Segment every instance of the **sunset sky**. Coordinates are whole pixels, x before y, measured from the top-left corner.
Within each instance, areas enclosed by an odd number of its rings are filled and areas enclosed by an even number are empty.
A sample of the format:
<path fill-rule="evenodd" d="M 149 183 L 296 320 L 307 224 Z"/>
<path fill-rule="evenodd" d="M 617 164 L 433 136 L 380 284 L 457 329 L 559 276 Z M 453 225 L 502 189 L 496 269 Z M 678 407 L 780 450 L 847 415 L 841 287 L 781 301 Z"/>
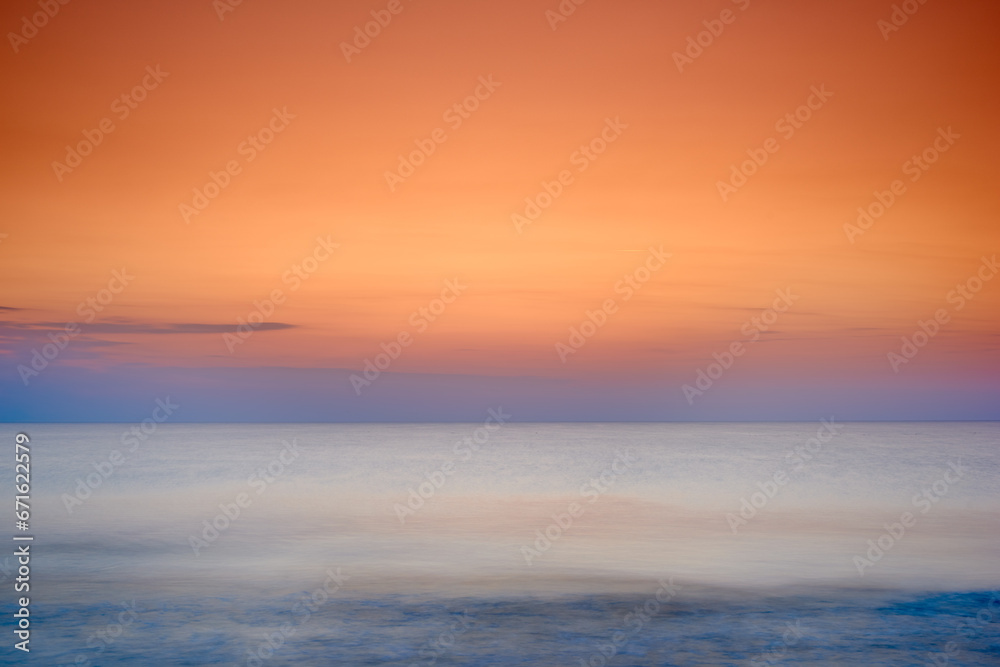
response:
<path fill-rule="evenodd" d="M 871 0 L 586 1 L 564 17 L 558 0 L 337 2 L 252 0 L 117 2 L 71 0 L 48 18 L 34 1 L 15 0 L 0 10 L 6 42 L 0 64 L 5 89 L 0 235 L 0 419 L 7 421 L 140 421 L 169 395 L 177 421 L 477 421 L 500 405 L 517 420 L 1000 419 L 1000 280 L 993 280 L 1000 243 L 999 4 L 988 0 L 904 2 L 913 13 Z M 859 207 L 878 215 L 858 227 Z"/>

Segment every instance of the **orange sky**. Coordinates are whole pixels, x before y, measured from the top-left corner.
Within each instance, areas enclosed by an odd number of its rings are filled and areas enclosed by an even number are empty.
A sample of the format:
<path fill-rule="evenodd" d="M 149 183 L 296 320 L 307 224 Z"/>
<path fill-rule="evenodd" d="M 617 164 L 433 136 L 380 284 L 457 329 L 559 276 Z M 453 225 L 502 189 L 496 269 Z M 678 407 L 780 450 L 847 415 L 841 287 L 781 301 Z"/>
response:
<path fill-rule="evenodd" d="M 885 39 L 877 23 L 893 12 L 891 2 L 613 2 L 589 0 L 553 30 L 546 16 L 557 0 L 476 3 L 400 0 L 388 24 L 347 62 L 341 45 L 389 2 L 244 2 L 222 16 L 204 2 L 70 2 L 27 40 L 14 40 L 0 60 L 4 85 L 0 265 L 0 344 L 15 417 L 40 414 L 32 407 L 63 381 L 48 370 L 25 385 L 18 370 L 63 322 L 79 321 L 83 332 L 51 366 L 106 377 L 121 368 L 214 367 L 331 369 L 347 401 L 358 399 L 346 378 L 403 331 L 415 336 L 390 373 L 467 375 L 486 386 L 499 377 L 534 377 L 598 383 L 612 403 L 618 387 L 657 386 L 663 407 L 648 418 L 711 417 L 712 394 L 698 397 L 707 412 L 690 412 L 681 388 L 741 335 L 740 327 L 789 287 L 799 298 L 726 377 L 733 387 L 777 386 L 774 400 L 825 380 L 847 393 L 881 387 L 977 387 L 996 378 L 1000 281 L 990 282 L 958 312 L 946 296 L 998 250 L 998 4 L 990 2 L 927 2 Z M 917 357 L 894 373 L 886 356 L 940 307 L 951 319 Z M 276 288 L 287 297 L 262 329 L 229 352 L 222 336 Z M 562 362 L 555 346 L 609 297 L 620 307 L 585 345 Z M 850 242 L 844 228 L 898 178 L 906 190 L 875 224 Z M 717 183 L 773 136 L 778 149 L 724 202 Z M 539 217 L 518 231 L 511 218 L 565 169 L 573 180 Z M 445 139 L 413 174 L 390 190 L 385 174 L 438 128 Z M 76 310 L 123 267 L 136 277 L 90 324 Z M 217 197 L 187 223 L 179 208 L 232 160 L 239 170 Z M 650 245 L 672 255 L 627 302 L 613 287 L 645 261 Z M 339 248 L 295 291 L 281 277 L 328 236 Z M 450 278 L 468 287 L 420 334 L 409 315 L 439 295 Z M 106 117 L 115 127 L 72 172 L 52 167 Z M 725 11 L 731 22 L 680 72 L 674 56 Z M 958 137 L 918 179 L 904 165 L 949 129 Z M 270 123 L 277 108 L 293 116 L 251 162 L 245 141 Z M 775 124 L 821 89 L 831 93 L 792 134 Z M 0 11 L 4 32 L 17 32 L 39 5 L 18 0 Z M 607 118 L 623 124 L 603 154 L 582 162 L 578 150 L 607 128 Z M 120 99 L 157 68 L 166 74 L 126 116 Z M 451 109 L 478 89 L 483 97 L 458 127 Z M 833 398 L 825 396 L 814 410 L 829 413 Z M 481 79 L 499 83 L 486 95 Z"/>

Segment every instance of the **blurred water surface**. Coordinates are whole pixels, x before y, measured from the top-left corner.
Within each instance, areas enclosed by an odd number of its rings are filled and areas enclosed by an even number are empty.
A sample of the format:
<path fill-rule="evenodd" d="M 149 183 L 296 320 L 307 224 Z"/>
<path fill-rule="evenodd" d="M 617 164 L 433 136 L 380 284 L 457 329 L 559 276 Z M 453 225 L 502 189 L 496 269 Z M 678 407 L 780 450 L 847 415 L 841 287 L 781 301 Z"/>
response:
<path fill-rule="evenodd" d="M 816 423 L 729 424 L 430 424 L 160 425 L 143 439 L 129 437 L 127 425 L 4 425 L 0 430 L 10 445 L 21 430 L 32 438 L 32 663 L 58 665 L 634 665 L 798 664 L 843 665 L 1000 665 L 1000 518 L 1000 425 L 993 423 Z M 12 587 L 14 558 L 0 559 L 0 579 Z M 11 642 L 1 650 L 7 664 L 24 659 Z M 12 455 L 3 462 L 6 479 L 14 477 Z"/>

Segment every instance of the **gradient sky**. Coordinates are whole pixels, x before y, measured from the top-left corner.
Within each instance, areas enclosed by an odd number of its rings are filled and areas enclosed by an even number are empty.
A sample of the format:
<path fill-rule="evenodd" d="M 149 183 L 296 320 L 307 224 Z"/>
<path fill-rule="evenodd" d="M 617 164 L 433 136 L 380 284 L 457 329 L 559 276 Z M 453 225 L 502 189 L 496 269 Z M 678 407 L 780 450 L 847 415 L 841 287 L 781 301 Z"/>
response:
<path fill-rule="evenodd" d="M 180 405 L 176 421 L 477 421 L 497 405 L 521 420 L 1000 419 L 1000 280 L 986 280 L 971 300 L 950 296 L 1000 250 L 998 89 L 1000 5 L 990 1 L 928 2 L 893 26 L 893 2 L 760 0 L 685 2 L 591 0 L 557 23 L 558 0 L 345 2 L 247 0 L 220 15 L 221 2 L 69 2 L 34 32 L 23 26 L 39 5 L 19 0 L 0 9 L 7 50 L 0 60 L 5 91 L 0 232 L 0 416 L 4 421 L 139 421 L 167 396 Z M 583 346 L 562 360 L 556 346 L 609 298 L 618 308 Z M 916 355 L 893 368 L 889 355 L 940 309 L 948 319 Z M 350 381 L 401 332 L 413 340 L 369 386 Z M 444 141 L 406 178 L 390 187 L 385 175 L 437 129 Z M 844 230 L 897 179 L 906 191 L 861 235 Z M 237 324 L 276 289 L 285 299 L 251 336 L 233 345 Z M 568 185 L 529 225 L 511 220 L 565 169 Z M 615 285 L 646 262 L 651 246 L 671 255 L 631 298 Z M 348 61 L 342 46 L 389 4 L 402 9 Z M 230 161 L 239 172 L 196 216 L 181 210 Z M 742 340 L 744 352 L 699 395 L 684 393 L 720 354 Z M 115 127 L 70 172 L 55 165 L 104 120 Z M 752 320 L 773 303 L 779 290 L 791 290 L 796 301 L 751 342 Z M 768 159 L 724 200 L 718 187 L 750 152 Z M 319 237 L 339 245 L 298 287 L 288 271 L 313 255 Z M 31 358 L 73 321 L 80 332 L 35 374 Z M 454 279 L 466 287 L 423 331 L 418 316 Z M 89 320 L 87 305 L 121 269 L 135 277 Z M 281 130 L 255 155 L 244 142 L 270 124 Z M 721 28 L 689 61 L 677 58 L 702 31 Z M 577 152 L 603 132 L 614 140 L 592 160 Z M 924 172 L 909 161 L 935 145 L 943 150 Z M 131 109 L 120 98 L 145 80 L 151 88 Z M 480 90 L 467 119 L 447 112 Z M 775 125 L 797 109 L 806 121 Z"/>

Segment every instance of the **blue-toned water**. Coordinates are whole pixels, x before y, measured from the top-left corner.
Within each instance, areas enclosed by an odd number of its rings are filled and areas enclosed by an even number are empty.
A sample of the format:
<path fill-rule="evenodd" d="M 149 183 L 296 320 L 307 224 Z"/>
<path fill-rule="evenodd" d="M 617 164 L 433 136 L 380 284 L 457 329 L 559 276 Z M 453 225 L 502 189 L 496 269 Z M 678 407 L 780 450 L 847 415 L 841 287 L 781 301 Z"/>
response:
<path fill-rule="evenodd" d="M 2 425 L 0 435 L 12 452 L 2 463 L 12 505 L 14 436 L 21 431 L 31 436 L 31 528 L 31 548 L 31 656 L 13 649 L 15 558 L 0 555 L 8 640 L 0 649 L 4 664 L 85 665 L 732 665 L 997 665 L 1000 657 L 1000 425 L 994 423 L 600 424 L 517 424 L 485 412 L 483 424 L 411 425 L 194 425 L 163 423 L 130 436 L 131 425 Z"/>

